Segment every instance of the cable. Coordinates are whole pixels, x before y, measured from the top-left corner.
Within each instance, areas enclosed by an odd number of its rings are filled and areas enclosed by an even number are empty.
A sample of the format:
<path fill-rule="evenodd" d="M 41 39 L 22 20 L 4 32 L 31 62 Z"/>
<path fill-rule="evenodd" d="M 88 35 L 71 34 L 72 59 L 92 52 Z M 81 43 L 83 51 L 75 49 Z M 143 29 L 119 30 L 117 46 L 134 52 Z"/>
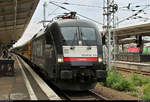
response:
<path fill-rule="evenodd" d="M 124 22 L 124 21 L 129 19 L 133 17 L 138 15 L 140 13 L 145 9 L 149 6 L 144 7 L 144 8 L 137 11 L 137 12 L 130 16 L 124 19 L 119 21 L 117 24 Z"/>
<path fill-rule="evenodd" d="M 51 12 L 48 16 L 52 15 L 53 13 L 57 11 L 59 7 L 56 8 L 56 9 Z M 66 1 L 68 0 L 64 0 L 64 4 L 65 2 Z"/>
<path fill-rule="evenodd" d="M 92 7 L 103 8 L 103 7 L 98 6 L 86 5 L 76 4 L 65 2 L 64 3 L 55 1 L 50 1 L 50 2 L 62 4 L 69 5 L 81 6 Z"/>
<path fill-rule="evenodd" d="M 55 9 L 49 14 L 47 15 L 50 16 L 51 15 L 58 10 L 59 7 L 58 7 Z"/>
<path fill-rule="evenodd" d="M 144 7 L 142 6 L 149 7 L 150 5 L 150 4 L 144 5 L 138 5 L 132 6 L 132 8 L 133 8 L 135 9 L 131 9 L 131 4 L 130 2 L 128 5 L 128 6 L 119 7 L 120 9 L 121 10 L 132 11 L 132 12 L 139 11 L 134 8 L 139 8 Z"/>
<path fill-rule="evenodd" d="M 66 13 L 52 13 L 54 14 L 49 14 L 49 16 L 52 15 L 61 15 Z"/>
<path fill-rule="evenodd" d="M 90 20 L 98 24 L 103 25 L 103 24 L 92 19 L 82 15 L 78 13 L 76 14 L 82 17 Z M 50 3 L 61 8 L 70 12 L 72 12 L 72 11 L 62 6 L 56 4 L 52 2 L 48 2 Z"/>

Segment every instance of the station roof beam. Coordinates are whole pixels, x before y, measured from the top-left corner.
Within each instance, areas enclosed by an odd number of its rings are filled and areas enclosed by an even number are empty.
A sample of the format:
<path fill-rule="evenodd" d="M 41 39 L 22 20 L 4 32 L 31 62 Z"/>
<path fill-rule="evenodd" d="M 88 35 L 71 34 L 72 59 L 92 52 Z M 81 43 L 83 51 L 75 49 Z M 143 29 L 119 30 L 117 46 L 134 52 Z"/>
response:
<path fill-rule="evenodd" d="M 131 26 L 123 28 L 113 29 L 115 30 L 111 32 L 111 33 L 115 32 L 115 36 L 117 36 L 118 40 L 124 39 L 125 38 L 129 38 L 131 36 L 135 36 L 139 35 L 146 36 L 150 36 L 150 23 L 146 24 L 144 24 L 133 26 Z M 100 32 L 103 33 L 105 32 Z"/>
<path fill-rule="evenodd" d="M 144 24 L 135 26 L 127 27 L 123 28 L 115 29 L 115 35 L 118 36 L 119 39 L 129 38 L 127 37 L 132 36 L 140 35 L 145 36 L 150 36 L 150 23 L 146 24 Z"/>
<path fill-rule="evenodd" d="M 0 0 L 0 37 L 1 35 L 0 39 L 1 43 L 6 44 L 10 43 L 11 40 L 15 40 L 17 41 L 22 35 L 26 29 L 37 6 L 39 2 L 39 0 Z"/>

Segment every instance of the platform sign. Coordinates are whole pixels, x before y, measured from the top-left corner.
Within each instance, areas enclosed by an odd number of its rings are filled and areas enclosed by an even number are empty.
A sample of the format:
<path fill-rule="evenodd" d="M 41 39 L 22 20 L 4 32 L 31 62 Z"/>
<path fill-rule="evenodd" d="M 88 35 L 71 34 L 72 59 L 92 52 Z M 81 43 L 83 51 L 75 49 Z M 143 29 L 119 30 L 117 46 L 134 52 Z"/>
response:
<path fill-rule="evenodd" d="M 143 53 L 146 54 L 148 53 L 148 48 L 144 48 Z"/>
<path fill-rule="evenodd" d="M 129 47 L 128 52 L 135 52 L 139 53 L 140 52 L 140 48 L 130 48 Z"/>
<path fill-rule="evenodd" d="M 150 54 L 150 49 L 149 47 L 147 53 Z"/>

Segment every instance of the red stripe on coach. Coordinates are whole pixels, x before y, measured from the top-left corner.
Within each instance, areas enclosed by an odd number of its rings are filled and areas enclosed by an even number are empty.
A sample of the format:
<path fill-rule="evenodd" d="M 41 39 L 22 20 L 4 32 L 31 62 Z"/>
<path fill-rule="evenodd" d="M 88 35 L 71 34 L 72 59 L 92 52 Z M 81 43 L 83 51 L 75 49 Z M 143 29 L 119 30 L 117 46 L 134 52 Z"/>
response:
<path fill-rule="evenodd" d="M 98 58 L 64 58 L 64 62 L 85 62 L 94 61 L 98 61 Z"/>

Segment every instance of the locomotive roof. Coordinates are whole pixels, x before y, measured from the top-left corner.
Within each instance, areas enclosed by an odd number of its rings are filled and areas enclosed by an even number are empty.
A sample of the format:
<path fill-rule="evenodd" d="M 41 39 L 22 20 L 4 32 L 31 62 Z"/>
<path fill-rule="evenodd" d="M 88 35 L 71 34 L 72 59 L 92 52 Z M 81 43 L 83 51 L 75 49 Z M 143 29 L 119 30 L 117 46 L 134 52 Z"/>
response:
<path fill-rule="evenodd" d="M 78 26 L 82 27 L 80 26 L 85 27 L 92 27 L 97 28 L 96 24 L 91 22 L 91 21 L 80 19 L 64 19 L 62 20 L 63 19 L 52 22 L 49 23 L 46 28 L 41 29 L 32 39 L 37 38 L 42 35 L 43 35 L 46 29 L 50 27 L 53 23 L 57 23 L 59 26 L 64 27 L 68 27 L 73 26 L 71 27 Z"/>
<path fill-rule="evenodd" d="M 40 36 L 44 34 L 46 28 L 41 29 L 38 33 L 37 33 L 34 35 L 32 39 L 38 38 Z"/>
<path fill-rule="evenodd" d="M 63 19 L 55 21 L 59 26 L 68 27 L 73 26 L 71 27 L 76 26 L 89 27 L 95 27 L 93 28 L 97 27 L 96 24 L 90 21 L 81 19 Z"/>

